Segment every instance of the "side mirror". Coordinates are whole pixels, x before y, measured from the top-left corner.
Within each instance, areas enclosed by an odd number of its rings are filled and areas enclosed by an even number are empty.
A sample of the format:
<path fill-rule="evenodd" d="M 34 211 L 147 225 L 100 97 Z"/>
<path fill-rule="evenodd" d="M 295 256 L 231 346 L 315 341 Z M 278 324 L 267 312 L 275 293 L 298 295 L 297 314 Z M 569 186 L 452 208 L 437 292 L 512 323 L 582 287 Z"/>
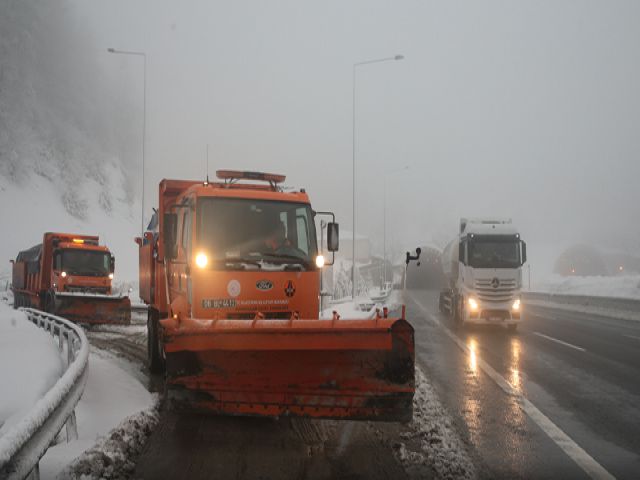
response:
<path fill-rule="evenodd" d="M 465 244 L 464 242 L 460 242 L 459 245 L 459 252 L 458 259 L 461 263 L 465 264 Z"/>
<path fill-rule="evenodd" d="M 527 253 L 526 246 L 526 242 L 522 241 L 521 240 L 521 245 L 522 261 L 522 265 L 524 265 L 526 263 L 527 259 Z"/>
<path fill-rule="evenodd" d="M 165 253 L 165 257 L 169 259 L 175 259 L 177 255 L 176 241 L 177 237 L 177 214 L 173 213 L 165 213 L 163 219 L 163 240 Z"/>
<path fill-rule="evenodd" d="M 115 269 L 115 257 L 112 255 L 111 254 L 110 261 L 110 273 L 114 273 Z"/>
<path fill-rule="evenodd" d="M 339 250 L 339 224 L 334 222 L 327 223 L 327 250 L 331 252 L 335 252 Z"/>
<path fill-rule="evenodd" d="M 140 247 L 142 246 L 142 238 L 140 237 L 135 237 L 134 240 L 136 244 Z"/>
<path fill-rule="evenodd" d="M 10 263 L 13 265 L 15 262 L 13 259 L 10 259 Z"/>

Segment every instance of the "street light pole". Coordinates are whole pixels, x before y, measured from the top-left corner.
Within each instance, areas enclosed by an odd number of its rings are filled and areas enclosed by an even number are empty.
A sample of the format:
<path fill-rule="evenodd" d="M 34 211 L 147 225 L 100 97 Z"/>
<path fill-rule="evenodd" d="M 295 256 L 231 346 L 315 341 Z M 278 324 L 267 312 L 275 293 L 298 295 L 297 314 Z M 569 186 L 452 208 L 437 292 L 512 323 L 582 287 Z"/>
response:
<path fill-rule="evenodd" d="M 356 243 L 356 69 L 360 66 L 391 61 L 396 61 L 404 59 L 404 55 L 394 55 L 396 56 L 358 62 L 353 64 L 352 79 L 352 157 L 352 190 L 353 194 L 352 205 L 352 223 L 353 227 L 352 238 L 352 299 L 355 299 L 356 275 L 356 251 L 355 247 Z"/>
<path fill-rule="evenodd" d="M 141 236 L 144 236 L 144 211 L 145 189 L 145 156 L 146 134 L 146 98 L 147 58 L 145 52 L 131 51 L 117 50 L 113 48 L 107 48 L 108 53 L 117 54 L 139 56 L 143 57 L 143 121 L 142 156 L 142 187 L 141 210 Z"/>

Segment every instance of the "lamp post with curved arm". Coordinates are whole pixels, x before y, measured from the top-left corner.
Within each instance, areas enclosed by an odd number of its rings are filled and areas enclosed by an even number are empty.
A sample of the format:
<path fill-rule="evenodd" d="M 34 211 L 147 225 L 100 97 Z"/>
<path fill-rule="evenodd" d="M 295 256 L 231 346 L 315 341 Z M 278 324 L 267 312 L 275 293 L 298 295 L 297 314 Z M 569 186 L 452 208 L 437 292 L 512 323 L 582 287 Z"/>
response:
<path fill-rule="evenodd" d="M 395 55 L 395 56 L 369 60 L 358 62 L 353 64 L 353 70 L 352 81 L 353 93 L 352 97 L 353 101 L 352 120 L 352 180 L 353 184 L 352 221 L 353 228 L 352 237 L 352 299 L 355 299 L 356 283 L 356 195 L 356 71 L 358 67 L 378 63 L 392 61 L 396 61 L 404 59 L 404 55 Z"/>

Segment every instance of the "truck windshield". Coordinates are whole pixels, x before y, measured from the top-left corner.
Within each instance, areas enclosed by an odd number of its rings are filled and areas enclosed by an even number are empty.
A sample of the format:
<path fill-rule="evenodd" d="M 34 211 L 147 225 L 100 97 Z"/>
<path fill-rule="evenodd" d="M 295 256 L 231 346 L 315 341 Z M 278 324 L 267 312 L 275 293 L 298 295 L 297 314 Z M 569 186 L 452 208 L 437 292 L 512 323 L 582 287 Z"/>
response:
<path fill-rule="evenodd" d="M 247 263 L 294 264 L 306 269 L 313 268 L 315 257 L 317 253 L 315 227 L 311 209 L 308 204 L 275 201 L 219 198 L 205 198 L 198 201 L 197 247 L 204 250 L 214 262 L 237 263 Z"/>
<path fill-rule="evenodd" d="M 107 276 L 110 272 L 110 254 L 107 252 L 82 250 L 78 249 L 65 249 L 57 252 L 54 258 L 54 269 L 60 271 L 64 271 L 68 274 L 74 275 L 91 276 Z"/>
<path fill-rule="evenodd" d="M 468 246 L 468 259 L 470 267 L 479 268 L 516 268 L 521 266 L 520 253 L 520 242 L 511 238 L 507 240 L 484 239 L 476 237 Z"/>

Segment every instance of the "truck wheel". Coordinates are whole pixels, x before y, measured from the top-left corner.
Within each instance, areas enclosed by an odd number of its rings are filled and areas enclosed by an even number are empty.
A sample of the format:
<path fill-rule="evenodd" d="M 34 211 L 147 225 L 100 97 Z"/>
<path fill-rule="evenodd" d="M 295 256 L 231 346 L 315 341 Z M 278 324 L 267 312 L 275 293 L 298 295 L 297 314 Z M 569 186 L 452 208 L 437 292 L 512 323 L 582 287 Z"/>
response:
<path fill-rule="evenodd" d="M 454 307 L 454 313 L 453 318 L 455 326 L 458 329 L 464 327 L 463 314 L 463 302 L 461 298 L 459 299 L 456 298 L 456 301 Z"/>
<path fill-rule="evenodd" d="M 165 369 L 165 362 L 162 353 L 162 347 L 160 343 L 159 330 L 159 316 L 157 311 L 150 309 L 148 313 L 147 328 L 147 342 L 148 366 L 151 373 L 157 374 L 164 373 Z"/>

